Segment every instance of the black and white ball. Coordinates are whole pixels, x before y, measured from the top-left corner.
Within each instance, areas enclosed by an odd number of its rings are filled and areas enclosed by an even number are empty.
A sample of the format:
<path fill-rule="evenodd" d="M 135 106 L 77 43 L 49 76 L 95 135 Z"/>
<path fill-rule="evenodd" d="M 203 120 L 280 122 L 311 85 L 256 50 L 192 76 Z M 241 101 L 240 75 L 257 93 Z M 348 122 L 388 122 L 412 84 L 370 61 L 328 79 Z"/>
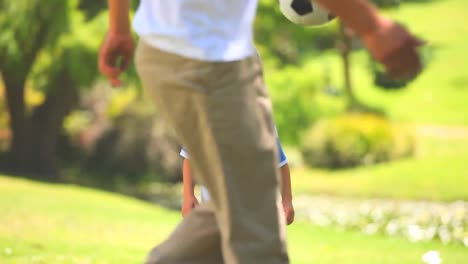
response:
<path fill-rule="evenodd" d="M 306 26 L 320 26 L 325 24 L 329 22 L 336 17 L 327 10 L 312 0 L 279 0 L 280 9 L 282 13 L 287 19 L 296 24 Z"/>

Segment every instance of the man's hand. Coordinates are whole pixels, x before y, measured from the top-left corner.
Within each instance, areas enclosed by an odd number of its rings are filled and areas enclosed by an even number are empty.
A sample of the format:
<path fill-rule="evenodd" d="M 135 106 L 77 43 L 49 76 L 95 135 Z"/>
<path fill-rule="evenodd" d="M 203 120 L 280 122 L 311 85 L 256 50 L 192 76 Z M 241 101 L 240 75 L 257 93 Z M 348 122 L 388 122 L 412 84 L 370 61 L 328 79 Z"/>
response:
<path fill-rule="evenodd" d="M 354 31 L 359 36 L 370 51 L 374 58 L 385 66 L 388 76 L 397 80 L 408 80 L 417 76 L 422 69 L 420 56 L 416 50 L 424 43 L 412 35 L 400 25 L 392 21 L 381 16 L 375 6 L 371 4 L 369 0 L 315 0 L 342 19 L 346 25 Z"/>
<path fill-rule="evenodd" d="M 293 205 L 291 200 L 284 200 L 282 201 L 283 209 L 285 214 L 286 220 L 287 225 L 289 225 L 293 222 L 295 217 L 295 213 Z"/>
<path fill-rule="evenodd" d="M 196 208 L 199 204 L 199 203 L 197 199 L 195 196 L 190 196 L 192 197 L 185 197 L 183 201 L 182 208 L 182 215 L 185 217 L 192 209 Z"/>
<path fill-rule="evenodd" d="M 418 48 L 424 44 L 424 42 L 412 35 L 402 26 L 385 18 L 382 18 L 376 31 L 366 34 L 362 37 L 363 41 L 375 59 L 383 64 L 389 77 L 399 80 L 408 80 L 414 78 L 420 73 L 422 68 L 420 55 L 418 53 Z"/>
<path fill-rule="evenodd" d="M 132 36 L 130 32 L 126 33 L 113 33 L 109 32 L 106 36 L 102 45 L 99 51 L 99 55 L 98 62 L 100 72 L 106 76 L 114 87 L 121 85 L 121 81 L 118 76 L 127 69 L 131 63 L 133 57 L 134 47 L 134 41 Z"/>

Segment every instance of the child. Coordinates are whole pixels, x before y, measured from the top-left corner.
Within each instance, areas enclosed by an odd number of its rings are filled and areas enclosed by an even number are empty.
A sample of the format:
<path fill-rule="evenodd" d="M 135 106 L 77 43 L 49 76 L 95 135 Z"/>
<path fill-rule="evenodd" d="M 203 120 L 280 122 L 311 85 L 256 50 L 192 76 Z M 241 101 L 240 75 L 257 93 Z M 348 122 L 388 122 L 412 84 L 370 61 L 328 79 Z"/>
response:
<path fill-rule="evenodd" d="M 290 172 L 287 159 L 276 132 L 277 143 L 279 155 L 279 162 L 278 166 L 280 170 L 282 180 L 281 191 L 283 208 L 285 215 L 287 225 L 291 224 L 294 220 L 294 209 L 292 203 Z M 185 149 L 182 148 L 180 155 L 184 158 L 183 163 L 183 194 L 182 215 L 184 216 L 199 204 L 197 199 L 194 194 L 194 189 L 195 185 L 193 179 L 188 154 Z M 208 191 L 203 185 L 200 189 L 201 193 L 201 202 L 207 202 L 210 198 Z"/>

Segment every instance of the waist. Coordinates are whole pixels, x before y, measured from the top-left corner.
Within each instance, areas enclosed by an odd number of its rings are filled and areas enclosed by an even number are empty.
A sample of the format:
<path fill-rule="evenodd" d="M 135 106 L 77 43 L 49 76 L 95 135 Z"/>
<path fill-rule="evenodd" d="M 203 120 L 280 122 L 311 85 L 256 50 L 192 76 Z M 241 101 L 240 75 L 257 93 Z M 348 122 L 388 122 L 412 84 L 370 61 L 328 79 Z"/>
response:
<path fill-rule="evenodd" d="M 247 37 L 243 39 L 233 41 L 229 40 L 218 39 L 215 37 L 208 37 L 204 39 L 189 39 L 177 36 L 150 34 L 139 35 L 145 43 L 161 50 L 193 59 L 209 61 L 237 61 L 254 55 L 256 52 L 252 39 Z"/>

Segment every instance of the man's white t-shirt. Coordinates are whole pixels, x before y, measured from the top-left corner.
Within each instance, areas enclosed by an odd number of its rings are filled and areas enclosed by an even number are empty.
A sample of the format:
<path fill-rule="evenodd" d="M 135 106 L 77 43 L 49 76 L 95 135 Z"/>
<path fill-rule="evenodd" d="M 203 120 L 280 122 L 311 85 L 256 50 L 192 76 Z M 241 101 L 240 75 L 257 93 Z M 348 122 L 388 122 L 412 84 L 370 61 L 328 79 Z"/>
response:
<path fill-rule="evenodd" d="M 210 61 L 234 61 L 248 57 L 256 53 L 253 42 L 253 24 L 257 7 L 258 0 L 141 0 L 133 21 L 133 27 L 144 42 L 164 51 L 195 59 Z"/>

